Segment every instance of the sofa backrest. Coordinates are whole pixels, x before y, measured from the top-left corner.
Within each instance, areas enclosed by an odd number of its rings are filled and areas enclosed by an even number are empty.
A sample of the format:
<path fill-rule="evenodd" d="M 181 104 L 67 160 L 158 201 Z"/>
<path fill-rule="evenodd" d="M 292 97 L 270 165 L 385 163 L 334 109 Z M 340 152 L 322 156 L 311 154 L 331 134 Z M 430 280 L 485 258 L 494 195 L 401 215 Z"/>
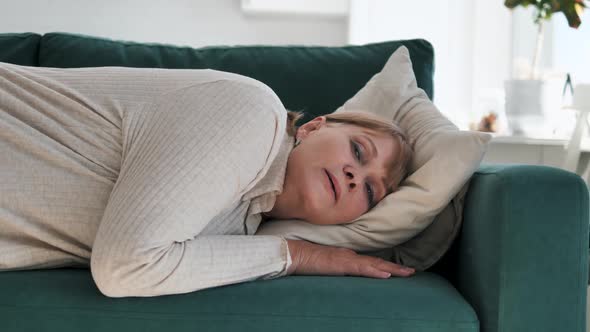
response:
<path fill-rule="evenodd" d="M 0 62 L 4 62 L 27 66 L 38 66 L 38 53 L 41 37 L 41 35 L 33 33 L 7 33 L 3 34 L 0 34 Z"/>
<path fill-rule="evenodd" d="M 372 76 L 380 71 L 389 57 L 399 46 L 404 45 L 409 49 L 418 84 L 432 100 L 433 90 L 434 52 L 431 44 L 421 39 L 392 41 L 354 46 L 331 47 L 321 46 L 217 46 L 194 48 L 162 44 L 119 41 L 96 37 L 65 33 L 47 33 L 41 37 L 38 52 L 38 66 L 67 68 L 76 67 L 113 66 L 171 68 L 208 68 L 236 73 L 251 77 L 263 82 L 272 88 L 280 98 L 287 109 L 291 110 L 304 111 L 306 115 L 300 123 L 307 122 L 316 116 L 333 112 L 367 83 Z M 22 53 L 24 58 L 29 59 L 36 49 L 30 47 L 31 54 Z M 0 61 L 4 61 L 0 47 Z M 14 55 L 8 59 L 14 59 Z"/>

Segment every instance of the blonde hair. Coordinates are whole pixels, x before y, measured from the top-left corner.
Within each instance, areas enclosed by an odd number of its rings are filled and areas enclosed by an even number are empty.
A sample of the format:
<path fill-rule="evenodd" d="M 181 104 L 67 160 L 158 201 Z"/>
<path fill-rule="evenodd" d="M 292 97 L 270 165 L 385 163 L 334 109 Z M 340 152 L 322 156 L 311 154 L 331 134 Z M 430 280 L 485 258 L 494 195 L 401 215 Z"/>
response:
<path fill-rule="evenodd" d="M 388 177 L 386 182 L 388 187 L 386 195 L 396 191 L 399 185 L 408 175 L 410 161 L 413 155 L 413 151 L 408 136 L 404 130 L 392 121 L 387 120 L 382 117 L 367 112 L 355 111 L 348 111 L 344 112 L 334 113 L 324 115 L 327 123 L 341 123 L 358 126 L 379 133 L 393 137 L 398 144 L 398 157 L 391 161 L 387 167 L 387 171 Z M 305 115 L 303 112 L 295 111 L 288 111 L 287 133 L 295 138 L 297 129 L 296 122 Z"/>

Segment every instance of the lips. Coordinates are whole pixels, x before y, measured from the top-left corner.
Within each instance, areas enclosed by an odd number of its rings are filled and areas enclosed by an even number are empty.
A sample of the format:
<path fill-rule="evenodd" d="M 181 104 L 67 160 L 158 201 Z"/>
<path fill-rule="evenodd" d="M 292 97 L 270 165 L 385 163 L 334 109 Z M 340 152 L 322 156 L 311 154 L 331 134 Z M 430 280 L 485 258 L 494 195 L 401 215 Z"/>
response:
<path fill-rule="evenodd" d="M 330 183 L 330 186 L 333 192 L 334 192 L 335 200 L 336 201 L 337 201 L 340 195 L 338 182 L 335 178 L 329 171 L 325 170 L 327 176 Z"/>

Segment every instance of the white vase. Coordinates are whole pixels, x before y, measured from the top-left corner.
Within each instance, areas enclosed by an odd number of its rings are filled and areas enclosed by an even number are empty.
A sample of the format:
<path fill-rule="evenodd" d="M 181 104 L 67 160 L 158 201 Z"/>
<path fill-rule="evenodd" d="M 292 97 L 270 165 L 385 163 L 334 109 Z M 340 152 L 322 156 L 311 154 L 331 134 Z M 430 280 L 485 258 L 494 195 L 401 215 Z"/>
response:
<path fill-rule="evenodd" d="M 554 120 L 559 114 L 563 84 L 560 80 L 518 80 L 514 79 L 504 81 L 505 91 L 505 111 L 508 124 L 512 135 L 541 136 L 549 136 L 553 134 L 554 128 Z"/>

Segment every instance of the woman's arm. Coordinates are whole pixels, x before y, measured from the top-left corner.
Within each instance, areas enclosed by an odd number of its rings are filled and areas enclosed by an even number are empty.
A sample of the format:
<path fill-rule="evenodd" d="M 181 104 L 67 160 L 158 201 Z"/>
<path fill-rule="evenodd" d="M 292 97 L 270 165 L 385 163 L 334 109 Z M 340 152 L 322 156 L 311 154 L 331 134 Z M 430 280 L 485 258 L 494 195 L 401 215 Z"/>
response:
<path fill-rule="evenodd" d="M 123 119 L 124 147 L 121 170 L 106 208 L 92 248 L 91 265 L 92 275 L 100 291 L 109 297 L 150 296 L 183 293 L 261 278 L 271 278 L 286 274 L 286 268 L 291 263 L 286 240 L 276 236 L 199 235 L 209 222 L 225 208 L 235 203 L 266 172 L 270 159 L 276 156 L 286 124 L 286 113 L 277 97 L 267 90 L 249 83 L 222 80 L 213 82 L 198 84 L 163 95 L 139 114 L 131 114 Z"/>

